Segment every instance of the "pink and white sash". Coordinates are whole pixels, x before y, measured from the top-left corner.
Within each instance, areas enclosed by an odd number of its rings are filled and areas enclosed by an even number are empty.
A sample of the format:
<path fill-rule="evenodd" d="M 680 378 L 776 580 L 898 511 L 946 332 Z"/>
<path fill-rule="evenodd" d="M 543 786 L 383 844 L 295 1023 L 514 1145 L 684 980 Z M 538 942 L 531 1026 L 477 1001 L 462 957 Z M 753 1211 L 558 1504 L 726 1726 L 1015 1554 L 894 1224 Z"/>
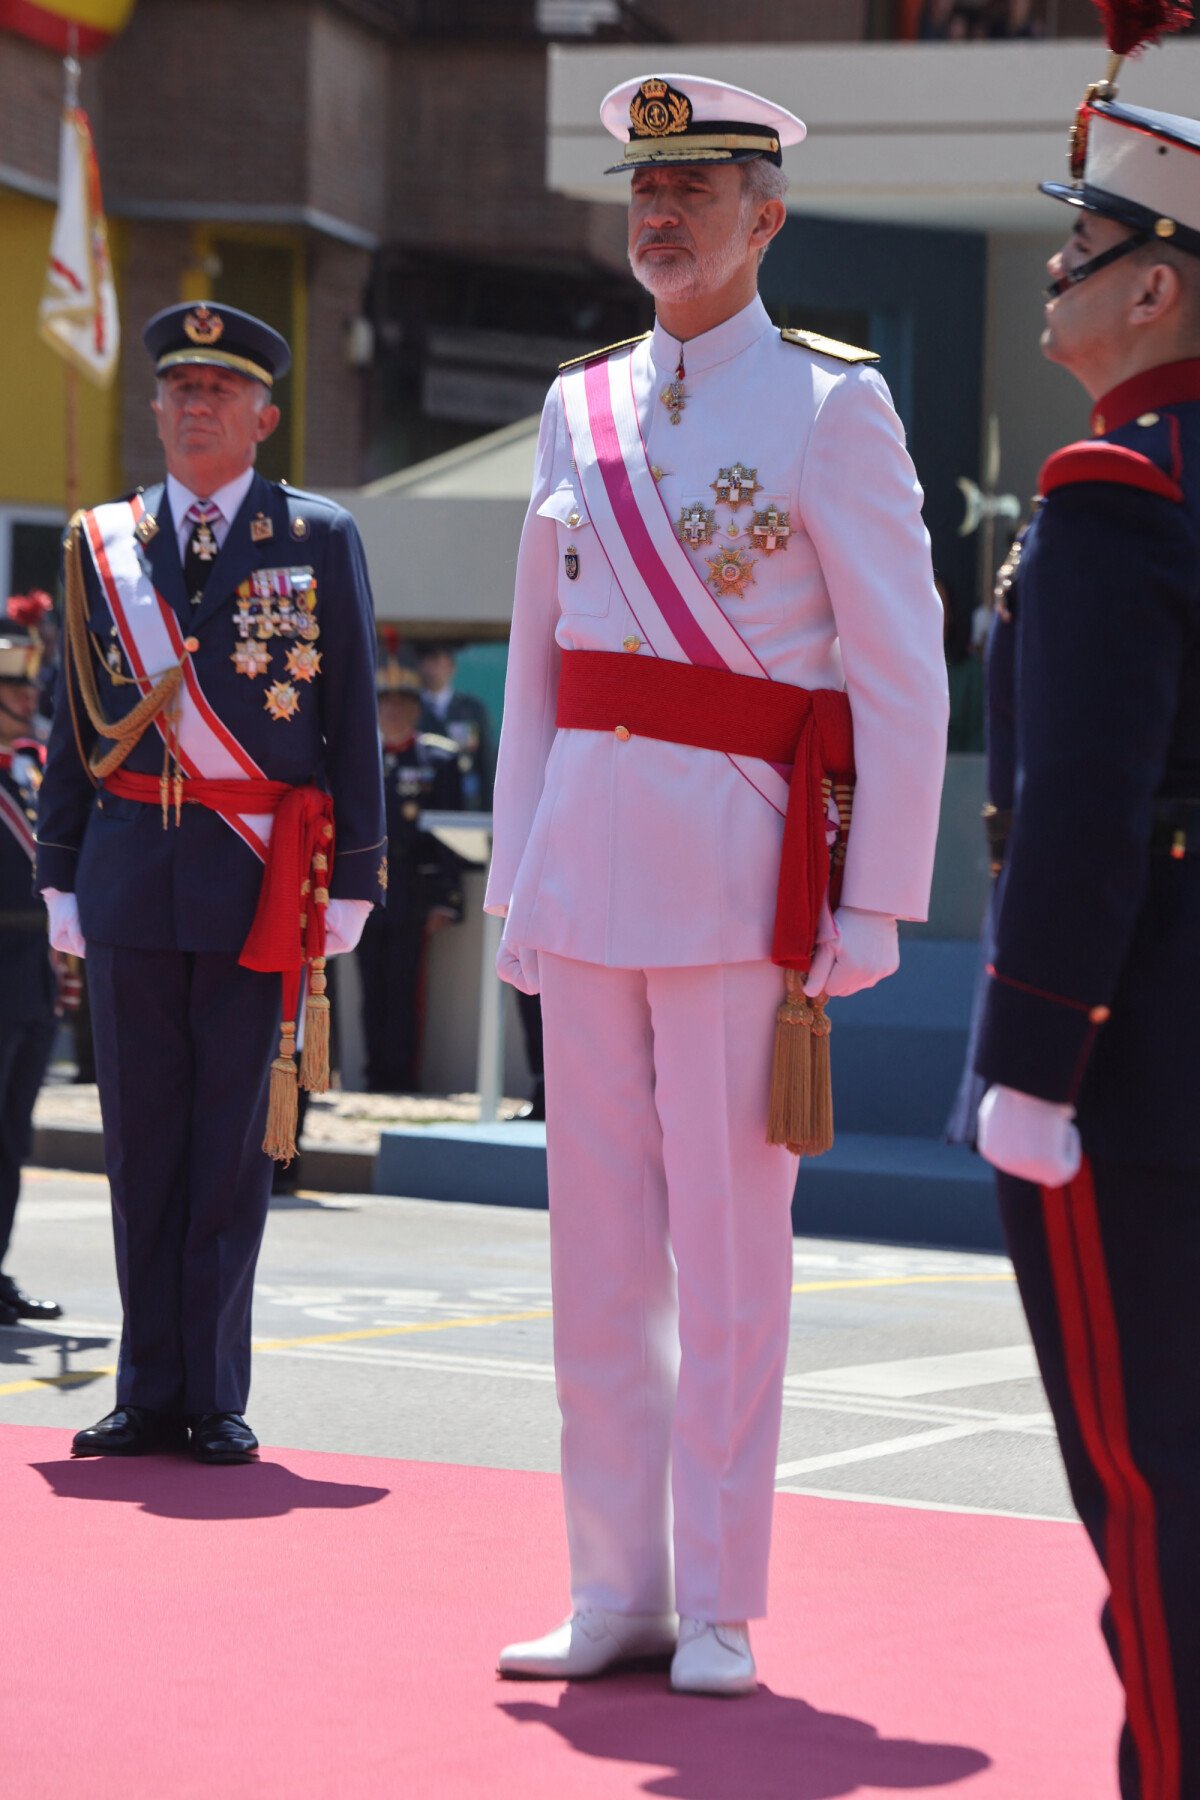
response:
<path fill-rule="evenodd" d="M 84 514 L 84 535 L 126 659 L 144 695 L 170 667 L 182 665 L 184 680 L 178 696 L 178 757 L 185 774 L 220 780 L 265 777 L 263 771 L 218 716 L 202 691 L 177 618 L 151 582 L 134 529 L 145 511 L 140 495 L 131 500 L 105 504 Z M 229 809 L 220 815 L 261 860 L 265 857 L 274 819 L 268 814 L 241 813 Z M 161 719 L 155 719 L 157 730 L 166 738 Z"/>
<path fill-rule="evenodd" d="M 633 395 L 633 355 L 641 346 L 565 370 L 559 379 L 562 402 L 589 517 L 646 644 L 658 657 L 770 680 L 770 676 L 707 589 L 678 540 L 650 466 Z M 754 758 L 732 755 L 729 760 L 782 816 L 787 810 L 788 772 Z"/>

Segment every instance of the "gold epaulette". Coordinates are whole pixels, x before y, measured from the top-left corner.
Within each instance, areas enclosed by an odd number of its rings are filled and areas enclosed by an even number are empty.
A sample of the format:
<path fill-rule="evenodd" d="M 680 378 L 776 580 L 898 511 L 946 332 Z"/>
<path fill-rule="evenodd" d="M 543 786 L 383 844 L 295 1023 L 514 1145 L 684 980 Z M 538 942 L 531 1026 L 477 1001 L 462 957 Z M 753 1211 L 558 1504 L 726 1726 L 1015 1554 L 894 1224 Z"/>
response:
<path fill-rule="evenodd" d="M 872 364 L 880 361 L 879 354 L 869 349 L 855 346 L 810 331 L 793 328 L 782 328 L 780 332 L 781 339 L 786 343 L 804 348 L 814 353 L 833 358 L 851 364 Z"/>
<path fill-rule="evenodd" d="M 652 336 L 651 330 L 631 337 L 567 360 L 559 364 L 559 371 L 578 366 L 608 355 L 617 350 L 639 344 Z"/>

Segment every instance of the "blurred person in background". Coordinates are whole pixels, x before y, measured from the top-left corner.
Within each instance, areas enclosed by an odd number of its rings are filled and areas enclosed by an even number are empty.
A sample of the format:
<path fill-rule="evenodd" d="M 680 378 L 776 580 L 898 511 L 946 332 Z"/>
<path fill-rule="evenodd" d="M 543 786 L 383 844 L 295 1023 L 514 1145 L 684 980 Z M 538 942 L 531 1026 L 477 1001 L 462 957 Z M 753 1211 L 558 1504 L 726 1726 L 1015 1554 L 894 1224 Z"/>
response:
<path fill-rule="evenodd" d="M 48 1066 L 55 1032 L 57 985 L 48 942 L 46 907 L 32 889 L 38 797 L 42 773 L 42 753 L 32 733 L 38 694 L 40 647 L 25 622 L 24 595 L 9 601 L 8 616 L 0 619 L 0 1325 L 58 1318 L 62 1312 L 58 1303 L 30 1298 L 2 1268 L 10 1245 L 21 1182 L 21 1170 L 31 1148 L 33 1110 Z"/>
<path fill-rule="evenodd" d="M 463 807 L 469 811 L 491 811 L 494 774 L 493 730 L 487 707 L 477 697 L 457 691 L 454 684 L 459 646 L 448 641 L 429 639 L 416 648 L 422 701 L 419 730 L 454 740 L 462 759 Z"/>

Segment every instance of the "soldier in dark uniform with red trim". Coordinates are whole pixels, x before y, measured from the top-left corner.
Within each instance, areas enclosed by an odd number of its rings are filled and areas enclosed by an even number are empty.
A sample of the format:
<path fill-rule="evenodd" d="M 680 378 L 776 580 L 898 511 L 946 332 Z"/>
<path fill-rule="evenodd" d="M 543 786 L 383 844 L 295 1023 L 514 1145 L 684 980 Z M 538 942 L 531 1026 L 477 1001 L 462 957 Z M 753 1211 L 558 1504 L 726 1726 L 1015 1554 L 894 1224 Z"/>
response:
<path fill-rule="evenodd" d="M 21 1168 L 30 1150 L 33 1110 L 52 1050 L 56 1005 L 56 982 L 48 947 L 46 910 L 31 888 L 41 757 L 39 747 L 28 735 L 36 707 L 40 652 L 27 629 L 0 617 L 0 1267 L 8 1251 L 21 1184 Z M 62 1309 L 55 1302 L 32 1299 L 9 1274 L 0 1273 L 0 1325 L 59 1318 Z"/>
<path fill-rule="evenodd" d="M 982 1092 L 977 1145 L 997 1170 L 1002 1217 L 1076 1504 L 1111 1584 L 1102 1624 L 1127 1695 L 1119 1762 L 1125 1800 L 1179 1800 L 1200 1795 L 1200 1277 L 1200 705 L 1200 123 L 1114 103 L 1113 68 L 1081 106 L 1073 141 L 1072 184 L 1044 183 L 1045 191 L 1076 209 L 1067 243 L 1051 260 L 1042 352 L 1077 377 L 1093 401 L 1092 437 L 1053 454 L 1042 471 L 1041 500 L 997 618 L 990 650 L 990 752 L 999 872 L 969 1074 Z"/>

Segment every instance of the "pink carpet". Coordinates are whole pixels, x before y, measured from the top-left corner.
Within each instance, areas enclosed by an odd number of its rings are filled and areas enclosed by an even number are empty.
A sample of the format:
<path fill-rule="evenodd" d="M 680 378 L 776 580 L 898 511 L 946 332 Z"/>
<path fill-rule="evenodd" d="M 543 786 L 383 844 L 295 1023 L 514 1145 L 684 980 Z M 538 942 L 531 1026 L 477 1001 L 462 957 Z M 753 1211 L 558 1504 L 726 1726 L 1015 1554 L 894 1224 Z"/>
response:
<path fill-rule="evenodd" d="M 1119 1698 L 1094 1625 L 1101 1587 L 1082 1533 L 1073 1527 L 781 1496 L 777 1509 L 773 1619 L 755 1632 L 763 1690 L 739 1703 L 671 1696 L 661 1670 L 575 1686 L 498 1682 L 491 1663 L 504 1639 L 533 1634 L 563 1615 L 565 1559 L 556 1480 L 548 1476 L 292 1451 L 270 1452 L 259 1467 L 201 1470 L 182 1459 L 70 1462 L 66 1432 L 0 1426 L 0 1660 L 0 1792 L 34 1800 L 479 1800 L 596 1800 L 643 1794 L 691 1800 L 830 1800 L 840 1795 L 959 1794 L 989 1800 L 1111 1800 Z"/>

